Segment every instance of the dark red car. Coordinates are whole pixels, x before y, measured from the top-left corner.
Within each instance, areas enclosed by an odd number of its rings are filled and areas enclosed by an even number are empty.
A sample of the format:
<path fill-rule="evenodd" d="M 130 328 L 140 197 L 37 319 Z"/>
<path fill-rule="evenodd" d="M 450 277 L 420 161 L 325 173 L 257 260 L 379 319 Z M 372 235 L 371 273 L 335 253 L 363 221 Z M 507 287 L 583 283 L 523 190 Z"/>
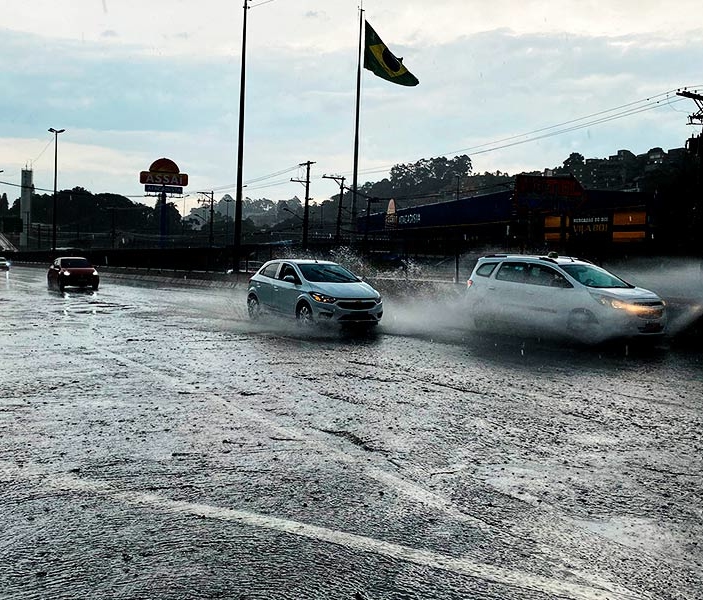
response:
<path fill-rule="evenodd" d="M 57 289 L 63 292 L 65 288 L 69 287 L 90 288 L 97 291 L 99 284 L 99 275 L 97 271 L 87 259 L 83 257 L 60 257 L 55 259 L 48 271 L 47 276 L 47 284 L 50 289 Z"/>

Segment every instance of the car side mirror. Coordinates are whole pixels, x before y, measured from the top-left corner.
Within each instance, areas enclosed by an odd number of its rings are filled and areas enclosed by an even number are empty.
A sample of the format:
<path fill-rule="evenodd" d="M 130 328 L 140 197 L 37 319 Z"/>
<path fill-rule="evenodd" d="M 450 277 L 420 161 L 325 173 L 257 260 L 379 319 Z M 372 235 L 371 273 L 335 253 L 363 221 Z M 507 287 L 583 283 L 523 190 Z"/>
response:
<path fill-rule="evenodd" d="M 285 281 L 291 283 L 296 284 L 296 278 L 292 275 L 286 275 L 285 277 L 284 275 L 283 281 Z"/>

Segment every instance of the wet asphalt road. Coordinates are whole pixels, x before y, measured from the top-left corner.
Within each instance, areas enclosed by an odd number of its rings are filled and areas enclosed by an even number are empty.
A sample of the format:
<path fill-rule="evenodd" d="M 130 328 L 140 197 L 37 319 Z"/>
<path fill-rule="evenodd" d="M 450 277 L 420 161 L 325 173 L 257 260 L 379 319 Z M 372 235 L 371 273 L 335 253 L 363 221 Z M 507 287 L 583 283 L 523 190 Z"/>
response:
<path fill-rule="evenodd" d="M 450 302 L 437 307 L 424 299 L 387 300 L 384 322 L 375 334 L 363 336 L 321 330 L 308 335 L 287 323 L 250 323 L 245 316 L 243 291 L 127 286 L 105 278 L 98 293 L 47 292 L 44 270 L 15 267 L 7 278 L 0 273 L 1 368 L 0 373 L 0 599 L 355 599 L 703 599 L 703 353 L 673 347 L 588 349 L 473 334 L 457 320 Z"/>

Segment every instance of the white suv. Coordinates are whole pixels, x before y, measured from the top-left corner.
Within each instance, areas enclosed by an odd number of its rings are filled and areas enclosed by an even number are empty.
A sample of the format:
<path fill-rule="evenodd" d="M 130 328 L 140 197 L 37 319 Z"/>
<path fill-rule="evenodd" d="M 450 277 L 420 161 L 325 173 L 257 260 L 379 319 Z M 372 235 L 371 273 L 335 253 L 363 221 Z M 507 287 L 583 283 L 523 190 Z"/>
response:
<path fill-rule="evenodd" d="M 613 338 L 639 338 L 662 336 L 666 325 L 665 302 L 655 293 L 628 283 L 604 269 L 585 260 L 551 254 L 544 256 L 493 254 L 479 259 L 467 283 L 468 308 L 477 328 L 522 334 L 529 333 L 550 336 L 566 336 L 582 342 L 597 343 Z"/>

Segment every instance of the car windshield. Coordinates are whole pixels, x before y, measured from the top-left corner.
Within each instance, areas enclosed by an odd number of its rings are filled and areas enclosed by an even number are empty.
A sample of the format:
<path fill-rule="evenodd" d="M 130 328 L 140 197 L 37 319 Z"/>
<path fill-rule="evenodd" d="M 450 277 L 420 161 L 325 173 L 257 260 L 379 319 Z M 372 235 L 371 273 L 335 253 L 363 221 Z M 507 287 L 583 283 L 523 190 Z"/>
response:
<path fill-rule="evenodd" d="M 88 260 L 84 258 L 71 258 L 67 259 L 62 259 L 61 266 L 65 268 L 88 268 L 91 266 Z"/>
<path fill-rule="evenodd" d="M 300 270 L 307 281 L 314 282 L 325 282 L 348 283 L 359 281 L 359 278 L 342 266 L 334 264 L 316 264 L 302 264 L 298 265 Z"/>
<path fill-rule="evenodd" d="M 563 270 L 580 283 L 588 287 L 599 288 L 630 288 L 635 287 L 630 284 L 601 268 L 594 265 L 572 264 L 560 265 Z"/>

